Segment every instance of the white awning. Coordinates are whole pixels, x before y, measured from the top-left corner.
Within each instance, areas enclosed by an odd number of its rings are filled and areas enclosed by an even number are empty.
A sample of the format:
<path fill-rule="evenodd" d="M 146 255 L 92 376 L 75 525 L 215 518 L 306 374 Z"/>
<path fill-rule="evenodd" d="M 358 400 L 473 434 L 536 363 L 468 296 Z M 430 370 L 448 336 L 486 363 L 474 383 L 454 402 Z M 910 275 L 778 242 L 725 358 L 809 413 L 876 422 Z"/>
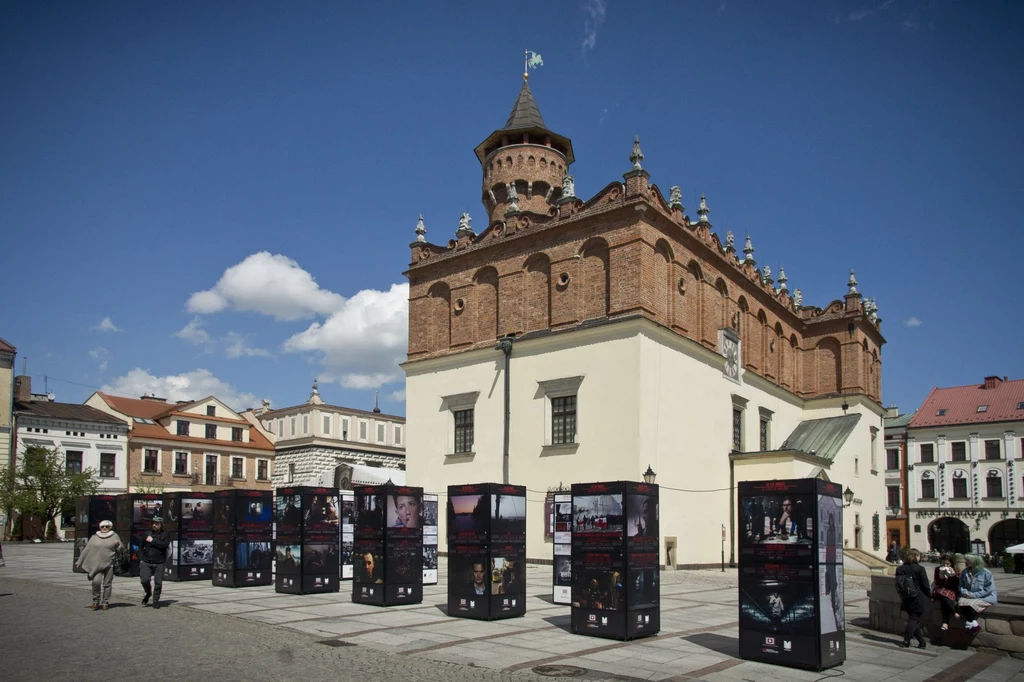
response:
<path fill-rule="evenodd" d="M 1003 553 L 1014 554 L 1024 554 L 1024 543 L 1005 548 Z"/>
<path fill-rule="evenodd" d="M 401 470 L 354 464 L 350 465 L 352 469 L 352 483 L 358 485 L 378 485 L 386 483 L 389 479 L 396 485 L 406 485 L 406 472 Z"/>

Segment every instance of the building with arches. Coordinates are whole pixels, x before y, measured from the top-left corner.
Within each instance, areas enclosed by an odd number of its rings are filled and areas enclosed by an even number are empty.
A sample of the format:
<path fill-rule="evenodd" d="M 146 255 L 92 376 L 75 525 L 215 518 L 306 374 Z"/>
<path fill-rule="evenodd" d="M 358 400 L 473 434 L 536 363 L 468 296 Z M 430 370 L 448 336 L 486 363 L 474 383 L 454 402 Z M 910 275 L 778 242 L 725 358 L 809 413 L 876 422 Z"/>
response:
<path fill-rule="evenodd" d="M 1024 505 L 1020 499 L 1024 484 L 1024 467 L 1020 463 L 1024 450 L 1024 381 L 988 376 L 979 384 L 933 389 L 906 428 L 906 477 L 911 544 L 921 549 L 964 552 L 982 548 L 984 552 L 995 554 L 1010 546 L 1024 542 Z"/>
<path fill-rule="evenodd" d="M 477 232 L 468 213 L 462 214 L 453 238 L 431 243 L 421 216 L 411 246 L 407 374 L 408 481 L 429 491 L 444 491 L 449 484 L 503 480 L 505 409 L 509 414 L 508 481 L 529 488 L 528 558 L 552 558 L 542 504 L 549 490 L 575 482 L 639 478 L 651 466 L 661 486 L 662 547 L 678 547 L 670 563 L 689 566 L 712 565 L 735 556 L 735 483 L 742 480 L 819 476 L 842 483 L 856 494 L 846 522 L 847 544 L 884 557 L 885 488 L 881 472 L 881 325 L 873 301 L 863 298 L 851 271 L 845 296 L 822 307 L 804 305 L 802 291 L 790 289 L 783 268 L 774 280 L 770 268 L 757 268 L 750 236 L 738 255 L 732 233 L 715 234 L 703 195 L 691 221 L 677 186 L 666 195 L 651 182 L 637 138 L 623 173 L 589 198 L 576 197 L 571 165 L 576 161 L 571 139 L 548 129 L 525 78 L 508 120 L 474 149 L 482 171 L 483 224 Z"/>

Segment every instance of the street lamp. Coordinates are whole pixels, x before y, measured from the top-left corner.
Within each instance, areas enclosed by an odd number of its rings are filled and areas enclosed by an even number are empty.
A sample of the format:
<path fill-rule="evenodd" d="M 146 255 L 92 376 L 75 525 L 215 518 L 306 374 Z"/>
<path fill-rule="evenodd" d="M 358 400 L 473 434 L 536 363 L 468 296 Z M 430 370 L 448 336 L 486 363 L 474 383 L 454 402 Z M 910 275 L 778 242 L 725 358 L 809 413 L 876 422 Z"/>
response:
<path fill-rule="evenodd" d="M 852 504 L 854 497 L 854 493 L 848 486 L 842 495 L 846 503 L 843 508 L 848 507 Z"/>
<path fill-rule="evenodd" d="M 648 484 L 654 484 L 656 478 L 656 474 L 649 465 L 646 471 L 643 475 L 644 482 Z"/>

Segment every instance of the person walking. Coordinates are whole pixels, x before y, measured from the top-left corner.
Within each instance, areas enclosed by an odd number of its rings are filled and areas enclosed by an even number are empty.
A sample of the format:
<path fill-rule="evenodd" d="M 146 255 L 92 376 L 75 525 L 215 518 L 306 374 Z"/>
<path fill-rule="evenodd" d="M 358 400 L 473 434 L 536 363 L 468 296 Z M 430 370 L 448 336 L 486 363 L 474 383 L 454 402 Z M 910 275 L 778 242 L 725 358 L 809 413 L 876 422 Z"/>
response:
<path fill-rule="evenodd" d="M 960 597 L 958 605 L 965 620 L 964 628 L 970 632 L 976 632 L 981 629 L 977 619 L 977 615 L 993 604 L 997 603 L 997 593 L 992 574 L 984 565 L 982 557 L 970 553 L 965 557 L 966 567 L 960 574 Z"/>
<path fill-rule="evenodd" d="M 122 547 L 120 539 L 113 531 L 113 523 L 108 520 L 102 520 L 99 525 L 99 531 L 91 537 L 79 556 L 75 567 L 85 571 L 88 578 L 92 583 L 92 603 L 89 608 L 93 610 L 108 610 L 109 601 L 112 591 L 112 585 L 114 574 L 114 562 L 117 550 Z"/>
<path fill-rule="evenodd" d="M 896 589 L 901 599 L 901 608 L 908 613 L 908 619 L 904 632 L 903 642 L 899 646 L 909 649 L 912 637 L 917 639 L 919 649 L 925 649 L 927 645 L 920 623 L 923 616 L 931 611 L 931 591 L 926 571 L 919 563 L 921 556 L 920 551 L 910 548 L 905 555 L 905 563 L 896 568 Z"/>
<path fill-rule="evenodd" d="M 151 530 L 140 547 L 139 554 L 140 580 L 145 592 L 142 602 L 143 607 L 147 605 L 152 597 L 152 608 L 160 608 L 159 603 L 167 556 L 167 550 L 170 544 L 169 534 L 163 529 L 162 516 L 153 516 Z"/>

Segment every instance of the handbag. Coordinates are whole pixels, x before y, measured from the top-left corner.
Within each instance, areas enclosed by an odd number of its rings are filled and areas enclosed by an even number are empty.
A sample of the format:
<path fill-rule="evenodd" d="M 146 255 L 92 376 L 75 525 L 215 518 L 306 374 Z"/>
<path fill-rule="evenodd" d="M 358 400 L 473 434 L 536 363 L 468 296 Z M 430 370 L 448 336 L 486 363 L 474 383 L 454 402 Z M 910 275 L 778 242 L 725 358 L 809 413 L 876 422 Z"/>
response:
<path fill-rule="evenodd" d="M 129 555 L 122 546 L 118 546 L 115 550 L 112 564 L 115 576 L 124 577 L 130 576 L 131 571 Z"/>

